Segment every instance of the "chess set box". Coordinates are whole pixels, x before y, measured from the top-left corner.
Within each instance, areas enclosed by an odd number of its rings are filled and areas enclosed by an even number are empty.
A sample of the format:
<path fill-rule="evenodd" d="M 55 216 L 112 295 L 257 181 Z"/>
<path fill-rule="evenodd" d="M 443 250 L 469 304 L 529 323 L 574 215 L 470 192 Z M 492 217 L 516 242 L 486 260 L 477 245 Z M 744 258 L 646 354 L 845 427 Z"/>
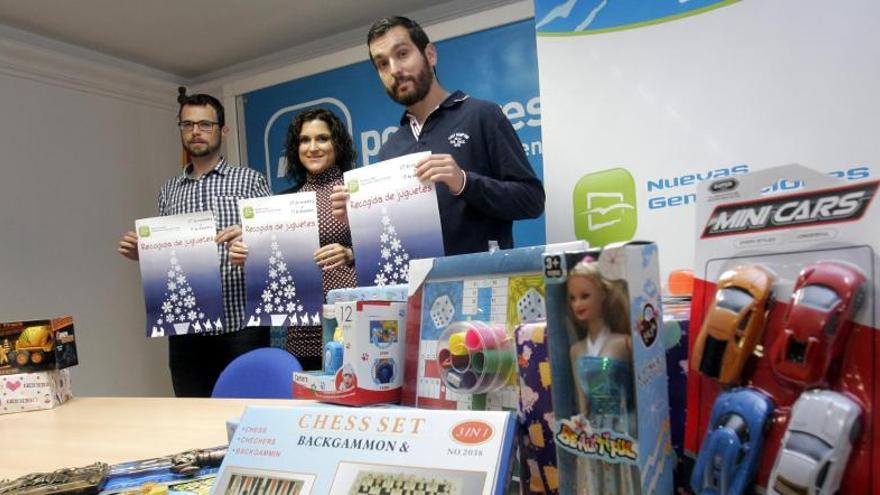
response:
<path fill-rule="evenodd" d="M 513 457 L 515 422 L 512 413 L 496 411 L 445 411 L 404 408 L 340 408 L 316 405 L 287 408 L 252 406 L 247 408 L 231 441 L 212 492 L 216 494 L 243 493 L 247 486 L 258 486 L 272 483 L 295 487 L 294 493 L 317 493 L 334 495 L 396 493 L 483 495 L 504 495 Z"/>

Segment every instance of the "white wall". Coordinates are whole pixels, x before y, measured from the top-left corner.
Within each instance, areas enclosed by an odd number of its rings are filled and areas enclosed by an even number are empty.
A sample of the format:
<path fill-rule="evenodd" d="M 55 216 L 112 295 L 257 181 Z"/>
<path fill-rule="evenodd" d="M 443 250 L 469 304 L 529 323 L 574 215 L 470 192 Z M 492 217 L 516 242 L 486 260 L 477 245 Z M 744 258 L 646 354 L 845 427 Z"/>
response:
<path fill-rule="evenodd" d="M 172 394 L 167 364 L 167 342 L 163 339 L 150 340 L 144 337 L 144 307 L 137 264 L 124 259 L 115 252 L 115 245 L 122 232 L 133 227 L 134 218 L 156 215 L 155 195 L 163 181 L 180 169 L 180 144 L 175 125 L 177 85 L 18 41 L 0 38 L 0 256 L 0 321 L 16 320 L 70 314 L 74 316 L 80 364 L 71 371 L 75 396 L 160 396 Z"/>

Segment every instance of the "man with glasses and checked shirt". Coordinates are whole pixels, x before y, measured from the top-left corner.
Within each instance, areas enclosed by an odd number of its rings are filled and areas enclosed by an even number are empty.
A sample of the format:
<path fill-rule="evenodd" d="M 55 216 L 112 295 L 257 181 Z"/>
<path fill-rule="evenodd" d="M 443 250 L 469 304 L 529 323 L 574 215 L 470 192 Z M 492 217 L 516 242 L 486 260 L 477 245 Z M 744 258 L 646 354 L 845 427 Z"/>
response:
<path fill-rule="evenodd" d="M 158 214 L 164 216 L 211 210 L 214 215 L 218 232 L 215 239 L 218 245 L 225 318 L 223 329 L 205 334 L 169 336 L 169 361 L 175 395 L 179 397 L 209 397 L 217 378 L 226 365 L 236 357 L 251 350 L 269 345 L 269 327 L 243 327 L 246 296 L 243 269 L 230 263 L 227 243 L 241 234 L 240 221 L 237 204 L 238 199 L 269 196 L 270 192 L 265 177 L 251 168 L 230 165 L 220 154 L 222 138 L 229 130 L 226 126 L 223 106 L 216 98 L 202 93 L 181 97 L 178 119 L 182 144 L 191 157 L 191 161 L 180 174 L 167 181 L 160 190 L 158 197 Z M 118 251 L 121 255 L 132 260 L 139 260 L 137 234 L 131 230 L 120 239 Z"/>

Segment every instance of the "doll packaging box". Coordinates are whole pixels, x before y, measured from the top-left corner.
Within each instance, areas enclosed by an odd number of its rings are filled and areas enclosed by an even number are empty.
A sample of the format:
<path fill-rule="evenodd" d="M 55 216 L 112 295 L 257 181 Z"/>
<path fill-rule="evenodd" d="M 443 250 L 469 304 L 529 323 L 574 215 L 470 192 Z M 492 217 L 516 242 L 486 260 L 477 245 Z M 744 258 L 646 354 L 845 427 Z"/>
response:
<path fill-rule="evenodd" d="M 349 301 L 335 303 L 337 329 L 330 340 L 325 341 L 323 369 L 315 372 L 295 372 L 293 378 L 293 397 L 300 399 L 313 399 L 321 401 L 353 406 L 399 402 L 403 373 L 405 335 L 403 331 L 406 317 L 406 303 L 389 301 Z"/>
<path fill-rule="evenodd" d="M 880 361 L 880 333 L 878 329 L 877 271 L 880 242 L 880 209 L 877 204 L 878 180 L 846 181 L 797 165 L 787 165 L 706 183 L 698 186 L 695 279 L 691 319 L 685 452 L 696 460 L 689 484 L 696 493 L 715 493 L 722 484 L 733 495 L 758 487 L 769 493 L 880 493 L 880 438 L 877 433 Z"/>
<path fill-rule="evenodd" d="M 674 457 L 672 450 L 668 401 L 665 346 L 662 331 L 661 299 L 656 245 L 649 242 L 631 242 L 599 249 L 545 254 L 543 265 L 546 285 L 547 321 L 550 344 L 552 383 L 560 494 L 600 493 L 631 494 L 672 494 Z"/>
<path fill-rule="evenodd" d="M 6 322 L 0 323 L 0 375 L 28 373 L 62 369 L 78 364 L 73 319 L 69 316 L 46 319 Z"/>

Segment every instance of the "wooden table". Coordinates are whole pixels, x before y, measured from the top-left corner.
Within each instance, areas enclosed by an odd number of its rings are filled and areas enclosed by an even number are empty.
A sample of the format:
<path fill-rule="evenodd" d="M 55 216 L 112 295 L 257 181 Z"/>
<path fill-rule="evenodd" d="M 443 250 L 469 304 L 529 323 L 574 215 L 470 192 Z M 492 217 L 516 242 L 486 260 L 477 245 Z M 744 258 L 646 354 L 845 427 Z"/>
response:
<path fill-rule="evenodd" d="M 128 398 L 75 398 L 55 409 L 0 415 L 0 479 L 13 478 L 34 472 L 45 472 L 64 467 L 78 467 L 101 461 L 111 464 L 172 454 L 195 448 L 204 448 L 227 444 L 226 420 L 240 416 L 247 405 L 276 405 L 281 406 L 303 404 L 310 401 L 251 399 Z"/>

